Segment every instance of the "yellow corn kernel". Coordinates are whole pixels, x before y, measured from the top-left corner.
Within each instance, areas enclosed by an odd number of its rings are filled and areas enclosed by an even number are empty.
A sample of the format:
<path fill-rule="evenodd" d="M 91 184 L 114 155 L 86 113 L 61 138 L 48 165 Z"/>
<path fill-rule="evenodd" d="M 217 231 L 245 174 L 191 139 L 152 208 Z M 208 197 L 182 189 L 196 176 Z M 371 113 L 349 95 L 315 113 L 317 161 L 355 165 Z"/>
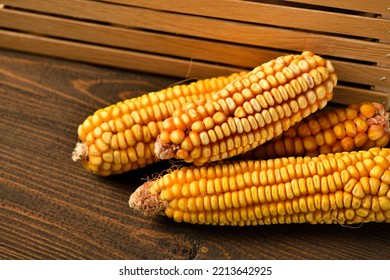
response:
<path fill-rule="evenodd" d="M 374 105 L 369 103 L 364 103 L 366 104 L 361 104 L 363 105 L 359 108 L 360 112 L 360 113 L 363 117 L 368 119 L 373 117 L 376 113 L 377 109 Z"/>
<path fill-rule="evenodd" d="M 367 132 L 368 134 L 369 139 L 375 141 L 379 139 L 385 135 L 385 131 L 383 127 L 384 126 L 382 126 L 378 124 L 374 124 L 369 127 Z"/>
<path fill-rule="evenodd" d="M 348 119 L 348 120 L 344 122 L 344 124 L 346 131 L 347 136 L 351 137 L 355 137 L 357 133 L 357 129 L 355 123 L 351 120 Z"/>

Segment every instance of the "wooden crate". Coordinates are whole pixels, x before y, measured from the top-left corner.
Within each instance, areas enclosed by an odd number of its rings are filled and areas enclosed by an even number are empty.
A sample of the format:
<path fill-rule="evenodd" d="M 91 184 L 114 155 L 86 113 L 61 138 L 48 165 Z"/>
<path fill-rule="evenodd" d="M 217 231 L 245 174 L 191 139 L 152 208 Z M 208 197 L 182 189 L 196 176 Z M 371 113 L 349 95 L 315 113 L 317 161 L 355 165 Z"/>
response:
<path fill-rule="evenodd" d="M 0 47 L 87 62 L 186 78 L 190 77 L 205 78 L 250 68 L 282 54 L 311 50 L 333 61 L 339 77 L 339 84 L 335 90 L 334 102 L 345 104 L 361 100 L 379 101 L 390 108 L 390 0 L 348 0 L 254 1 L 224 0 L 101 0 L 0 0 Z"/>

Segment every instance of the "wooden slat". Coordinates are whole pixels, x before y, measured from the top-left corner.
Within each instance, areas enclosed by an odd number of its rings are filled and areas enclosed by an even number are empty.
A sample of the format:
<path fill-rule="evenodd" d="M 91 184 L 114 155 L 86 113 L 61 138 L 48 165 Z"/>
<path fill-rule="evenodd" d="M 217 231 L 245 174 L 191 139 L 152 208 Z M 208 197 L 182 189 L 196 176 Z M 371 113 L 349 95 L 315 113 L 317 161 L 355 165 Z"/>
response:
<path fill-rule="evenodd" d="M 295 28 L 320 32 L 334 33 L 348 35 L 379 39 L 389 38 L 388 29 L 388 22 L 385 20 L 338 13 L 326 12 L 319 10 L 306 9 L 246 1 L 232 0 L 216 0 L 212 1 L 206 0 L 150 0 L 146 1 L 142 0 L 108 0 L 105 2 L 112 2 L 135 6 L 197 15 L 250 22 L 260 24 L 274 25 L 282 27 Z M 90 0 L 83 1 L 91 2 Z M 98 1 L 91 1 L 95 3 Z"/>
<path fill-rule="evenodd" d="M 390 68 L 353 63 L 341 61 L 334 59 L 332 61 L 337 72 L 339 79 L 340 80 L 360 84 L 375 86 L 388 87 L 390 88 Z"/>
<path fill-rule="evenodd" d="M 109 4 L 75 0 L 62 1 L 58 0 L 36 0 L 32 1 L 12 0 L 5 0 L 8 4 L 23 8 L 74 17 L 113 23 L 140 28 L 145 28 L 172 33 L 243 44 L 271 48 L 277 48 L 292 51 L 301 51 L 305 49 L 309 49 L 319 54 L 336 56 L 341 58 L 356 59 L 374 62 L 383 62 L 390 61 L 390 57 L 386 56 L 390 51 L 390 45 L 317 34 L 303 32 L 236 22 L 163 12 L 131 7 L 125 7 Z"/>
<path fill-rule="evenodd" d="M 374 89 L 379 90 L 385 92 L 387 92 L 389 95 L 390 97 L 390 87 L 379 85 L 378 85 L 374 87 Z M 388 61 L 383 63 L 384 62 L 377 63 L 377 65 L 381 67 L 385 67 L 389 69 L 390 69 L 390 61 Z M 390 24 L 390 14 L 386 14 L 388 15 L 382 15 L 382 17 L 387 19 L 389 22 Z M 390 40 L 386 42 L 380 42 L 382 43 L 386 43 L 390 45 Z M 390 56 L 390 53 L 387 55 Z M 390 2 L 389 5 L 390 7 Z M 389 32 L 390 34 L 390 31 Z"/>
<path fill-rule="evenodd" d="M 337 103 L 344 104 L 348 105 L 354 102 L 368 101 L 377 102 L 384 104 L 388 111 L 390 107 L 389 98 L 389 94 L 377 91 L 372 90 L 368 90 L 351 87 L 339 85 L 334 89 L 334 97 L 332 98 L 332 102 Z"/>
<path fill-rule="evenodd" d="M 149 28 L 159 30 L 169 29 L 169 32 L 178 32 L 184 28 L 192 28 L 196 25 L 203 30 L 203 33 L 210 32 L 214 33 L 219 31 L 213 29 L 212 20 L 208 18 L 194 20 L 194 16 L 171 13 L 172 9 L 177 12 L 179 7 L 184 7 L 182 11 L 213 17 L 218 17 L 245 21 L 250 20 L 255 23 L 306 29 L 319 32 L 330 32 L 386 40 L 390 37 L 388 33 L 388 22 L 382 19 L 374 18 L 369 18 L 318 11 L 250 2 L 243 2 L 234 0 L 204 1 L 187 0 L 185 5 L 180 5 L 180 1 L 175 0 L 161 1 L 156 0 L 148 1 L 136 0 L 131 3 L 156 8 L 167 9 L 170 13 L 165 13 L 160 11 L 106 3 L 102 3 L 97 1 L 73 0 L 64 1 L 60 0 L 2 0 L 4 4 L 16 7 L 48 12 L 70 16 L 121 24 L 143 28 Z M 229 31 L 229 26 L 225 26 L 224 32 Z"/>
<path fill-rule="evenodd" d="M 386 15 L 384 14 L 390 14 L 390 9 L 389 11 L 390 4 L 388 0 L 329 0 L 323 1 L 325 0 L 288 0 L 284 2 L 293 2 L 298 3 L 311 4 L 321 6 L 351 10 L 363 12 Z"/>
<path fill-rule="evenodd" d="M 277 56 L 285 54 L 281 52 L 217 42 L 166 35 L 89 23 L 55 17 L 3 9 L 0 12 L 0 26 L 35 33 L 94 43 L 123 48 L 163 54 L 173 56 L 181 57 L 194 60 L 202 60 L 212 62 L 232 65 L 236 67 L 252 68 Z M 341 61 L 333 59 L 340 80 L 374 86 L 390 87 L 390 69 L 379 67 Z M 60 34 L 57 30 L 61 30 Z M 17 18 L 18 20 L 11 20 Z"/>
<path fill-rule="evenodd" d="M 203 78 L 212 77 L 218 75 L 224 75 L 242 70 L 241 68 L 225 67 L 188 60 L 165 57 L 131 51 L 126 51 L 99 46 L 44 37 L 30 34 L 26 34 L 10 31 L 0 30 L 0 48 L 6 48 L 38 54 L 103 65 L 111 66 L 159 74 L 181 77 L 188 77 Z"/>

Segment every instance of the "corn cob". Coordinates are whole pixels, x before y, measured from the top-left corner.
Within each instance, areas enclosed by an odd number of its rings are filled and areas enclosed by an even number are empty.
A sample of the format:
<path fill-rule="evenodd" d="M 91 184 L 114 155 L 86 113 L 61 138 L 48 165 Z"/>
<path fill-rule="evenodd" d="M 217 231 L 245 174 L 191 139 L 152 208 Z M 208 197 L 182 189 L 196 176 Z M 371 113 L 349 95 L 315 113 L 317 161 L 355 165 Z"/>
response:
<path fill-rule="evenodd" d="M 389 142 L 390 133 L 389 122 L 389 115 L 382 104 L 371 102 L 359 102 L 348 106 L 347 108 L 338 108 L 333 110 L 319 111 L 308 117 L 270 141 L 240 156 L 240 159 L 266 159 L 290 156 L 315 156 L 322 154 L 358 150 L 367 150 L 374 147 L 385 147 Z"/>
<path fill-rule="evenodd" d="M 86 119 L 78 128 L 78 136 L 80 141 L 76 146 L 72 156 L 74 161 L 81 159 L 85 168 L 93 173 L 104 176 L 121 173 L 143 167 L 159 160 L 154 154 L 154 146 L 157 136 L 160 132 L 163 120 L 171 116 L 173 111 L 187 103 L 199 100 L 210 99 L 211 93 L 220 89 L 245 73 L 241 72 L 225 77 L 220 77 L 196 81 L 186 85 L 177 85 L 157 92 L 153 92 L 134 98 L 122 101 L 97 111 Z"/>
<path fill-rule="evenodd" d="M 373 148 L 367 151 L 359 151 L 336 153 L 314 157 L 288 157 L 265 160 L 234 161 L 230 163 L 214 163 L 200 167 L 192 166 L 182 167 L 155 180 L 144 183 L 130 196 L 129 206 L 145 215 L 151 216 L 159 214 L 167 216 L 177 222 L 186 222 L 195 224 L 228 225 L 236 226 L 274 224 L 305 223 L 317 224 L 330 223 L 350 224 L 370 222 L 390 222 L 390 148 Z"/>
<path fill-rule="evenodd" d="M 162 159 L 177 158 L 198 166 L 211 162 L 235 156 L 246 152 L 279 135 L 288 128 L 319 109 L 323 108 L 333 96 L 333 88 L 338 81 L 331 62 L 311 53 L 306 51 L 299 55 L 290 55 L 282 56 L 260 66 L 213 94 L 210 100 L 202 100 L 186 104 L 185 106 L 174 111 L 172 117 L 163 121 L 162 129 L 155 146 L 155 154 Z"/>

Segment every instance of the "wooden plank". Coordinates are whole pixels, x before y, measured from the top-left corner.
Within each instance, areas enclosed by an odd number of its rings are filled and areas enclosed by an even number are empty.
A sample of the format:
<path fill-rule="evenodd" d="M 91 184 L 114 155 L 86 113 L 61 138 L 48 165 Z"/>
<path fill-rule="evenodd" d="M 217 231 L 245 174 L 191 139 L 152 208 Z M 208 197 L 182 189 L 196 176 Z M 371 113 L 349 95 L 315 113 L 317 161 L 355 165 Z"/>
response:
<path fill-rule="evenodd" d="M 390 37 L 388 33 L 388 22 L 382 19 L 374 18 L 369 18 L 318 11 L 250 2 L 244 2 L 233 0 L 225 0 L 211 1 L 201 0 L 197 1 L 193 0 L 186 1 L 186 5 L 180 5 L 181 1 L 173 0 L 164 1 L 152 0 L 148 1 L 136 0 L 130 2 L 134 5 L 153 7 L 153 9 L 164 9 L 169 12 L 129 6 L 115 5 L 95 1 L 77 0 L 64 1 L 60 0 L 3 0 L 3 4 L 15 7 L 81 18 L 125 25 L 135 27 L 185 34 L 187 29 L 201 29 L 201 34 L 209 33 L 216 34 L 221 28 L 214 29 L 221 21 L 209 18 L 173 13 L 171 11 L 178 11 L 179 7 L 184 7 L 180 12 L 195 13 L 210 17 L 219 17 L 231 20 L 249 21 L 255 23 L 298 28 L 320 32 L 328 32 L 386 40 Z M 237 23 L 227 21 L 221 32 L 225 33 Z M 234 37 L 238 35 L 242 33 L 234 33 Z"/>
<path fill-rule="evenodd" d="M 212 77 L 218 75 L 224 75 L 235 72 L 242 71 L 242 69 L 238 68 L 214 65 L 195 61 L 165 57 L 131 51 L 127 51 L 105 47 L 44 37 L 30 34 L 26 34 L 10 31 L 0 30 L 0 47 L 21 51 L 67 59 L 85 62 L 135 70 L 152 73 L 181 77 L 190 77 L 203 78 Z"/>
<path fill-rule="evenodd" d="M 235 67 L 253 68 L 262 63 L 283 54 L 282 52 L 216 42 L 167 35 L 101 25 L 54 17 L 4 9 L 0 11 L 0 26 L 46 35 L 88 42 L 129 49 L 149 52 L 185 58 L 191 60 L 202 60 L 212 62 L 232 65 Z M 368 85 L 390 87 L 390 78 L 382 79 L 384 77 L 390 77 L 390 69 L 347 62 L 340 61 L 336 59 L 332 59 L 340 80 Z M 17 18 L 19 20 L 11 20 Z M 61 30 L 60 35 L 58 30 Z"/>
<path fill-rule="evenodd" d="M 248 22 L 308 30 L 319 32 L 333 33 L 363 37 L 379 39 L 389 38 L 388 29 L 388 22 L 379 18 L 372 18 L 346 14 L 321 11 L 322 10 L 307 9 L 255 2 L 235 0 L 216 0 L 212 1 L 206 0 L 150 0 L 146 1 L 142 0 L 107 0 L 106 2 L 118 3 L 135 6 L 196 15 Z M 83 1 L 91 2 L 90 0 Z"/>
<path fill-rule="evenodd" d="M 125 7 L 113 9 L 114 5 L 96 6 L 106 8 L 100 10 L 92 6 L 93 12 L 84 6 L 89 2 L 71 0 L 67 1 L 49 0 L 45 1 L 41 0 L 29 1 L 14 0 L 8 3 L 17 3 L 19 7 L 40 11 L 87 19 L 96 20 L 141 28 L 146 26 L 150 29 L 172 33 L 242 44 L 262 47 L 283 49 L 287 51 L 300 51 L 308 49 L 322 55 L 328 55 L 351 59 L 355 59 L 374 62 L 381 62 L 390 61 L 390 57 L 385 55 L 390 54 L 390 45 L 333 36 L 323 35 L 243 23 L 183 15 L 173 14 L 136 8 Z M 56 3 L 59 5 L 45 5 L 46 2 Z M 76 6 L 70 4 L 79 3 Z"/>
<path fill-rule="evenodd" d="M 373 87 L 375 88 L 373 89 L 378 90 L 385 92 L 387 92 L 389 95 L 389 100 L 390 98 L 390 88 L 389 86 L 377 85 Z M 381 62 L 377 64 L 380 67 L 385 67 L 389 69 L 390 69 L 390 62 L 388 61 L 385 63 Z M 382 15 L 382 17 L 388 19 L 390 24 L 390 14 L 386 15 Z M 383 80 L 390 79 L 390 77 L 386 76 L 383 76 L 381 79 Z M 381 41 L 383 42 L 380 43 L 386 43 L 390 45 L 390 40 L 386 42 Z M 387 55 L 390 56 L 390 53 Z M 390 7 L 390 2 L 389 5 Z"/>
<path fill-rule="evenodd" d="M 338 74 L 339 80 L 360 84 L 375 86 L 387 87 L 390 88 L 390 68 L 383 67 L 372 65 L 367 65 L 348 62 L 333 59 L 332 62 Z"/>
<path fill-rule="evenodd" d="M 287 0 L 286 2 L 302 3 L 307 4 L 311 4 L 321 6 L 351 10 L 364 12 L 384 15 L 385 14 L 390 14 L 390 9 L 389 11 L 390 4 L 388 0 L 341 0 L 343 1 L 337 0 L 325 0 L 327 1 L 319 0 Z"/>
<path fill-rule="evenodd" d="M 380 91 L 369 90 L 351 87 L 341 85 L 337 85 L 334 91 L 334 97 L 332 98 L 332 102 L 342 104 L 346 104 L 346 105 L 350 104 L 354 102 L 369 101 L 383 103 L 388 111 L 390 109 L 389 96 L 387 93 L 379 92 Z"/>

